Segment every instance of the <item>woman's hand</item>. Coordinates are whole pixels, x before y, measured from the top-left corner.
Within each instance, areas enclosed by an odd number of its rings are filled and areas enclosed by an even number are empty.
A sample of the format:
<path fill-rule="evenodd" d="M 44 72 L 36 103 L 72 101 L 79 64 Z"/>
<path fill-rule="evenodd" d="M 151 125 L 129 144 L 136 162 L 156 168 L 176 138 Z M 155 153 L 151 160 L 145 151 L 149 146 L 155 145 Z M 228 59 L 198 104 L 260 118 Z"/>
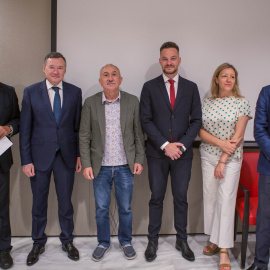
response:
<path fill-rule="evenodd" d="M 219 180 L 224 178 L 224 176 L 223 172 L 225 167 L 225 163 L 218 163 L 215 169 L 214 174 L 214 176 L 216 179 L 220 179 Z"/>
<path fill-rule="evenodd" d="M 229 155 L 233 154 L 235 151 L 237 147 L 237 143 L 236 145 L 237 141 L 235 140 L 225 140 L 221 142 L 220 147 L 222 150 L 224 152 Z"/>

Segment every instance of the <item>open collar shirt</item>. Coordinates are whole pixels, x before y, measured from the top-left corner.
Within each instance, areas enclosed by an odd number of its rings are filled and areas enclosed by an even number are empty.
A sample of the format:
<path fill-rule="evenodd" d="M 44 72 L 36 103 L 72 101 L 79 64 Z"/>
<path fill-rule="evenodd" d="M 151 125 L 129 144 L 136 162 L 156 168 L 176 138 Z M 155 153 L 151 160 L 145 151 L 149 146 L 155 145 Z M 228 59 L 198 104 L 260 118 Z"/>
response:
<path fill-rule="evenodd" d="M 102 98 L 102 102 L 105 106 L 105 116 L 106 128 L 105 145 L 104 154 L 102 162 L 102 166 L 118 166 L 127 164 L 127 160 L 125 152 L 124 147 L 121 128 L 120 117 L 120 91 L 118 97 L 114 101 L 110 101 L 106 99 L 104 92 L 103 91 Z"/>

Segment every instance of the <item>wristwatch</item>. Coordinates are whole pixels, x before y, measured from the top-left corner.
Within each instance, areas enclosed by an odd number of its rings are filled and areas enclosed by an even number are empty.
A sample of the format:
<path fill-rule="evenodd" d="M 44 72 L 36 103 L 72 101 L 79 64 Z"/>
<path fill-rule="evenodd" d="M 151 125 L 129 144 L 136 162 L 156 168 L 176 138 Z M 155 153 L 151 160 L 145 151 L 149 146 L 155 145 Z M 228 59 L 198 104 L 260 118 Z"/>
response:
<path fill-rule="evenodd" d="M 181 146 L 180 149 L 183 154 L 186 150 L 187 149 L 183 146 Z"/>

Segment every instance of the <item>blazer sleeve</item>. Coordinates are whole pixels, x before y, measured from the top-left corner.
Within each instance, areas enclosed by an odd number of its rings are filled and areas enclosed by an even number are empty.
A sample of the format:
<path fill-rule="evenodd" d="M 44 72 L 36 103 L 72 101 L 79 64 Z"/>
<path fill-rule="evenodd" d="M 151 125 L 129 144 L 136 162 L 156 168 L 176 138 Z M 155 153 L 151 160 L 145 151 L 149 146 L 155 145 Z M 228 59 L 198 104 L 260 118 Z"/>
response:
<path fill-rule="evenodd" d="M 190 110 L 190 115 L 189 126 L 185 134 L 179 141 L 179 142 L 184 144 L 185 148 L 188 149 L 192 144 L 199 132 L 202 125 L 202 113 L 200 97 L 197 85 L 195 83 L 194 90 L 192 100 L 192 104 Z"/>
<path fill-rule="evenodd" d="M 84 104 L 82 109 L 80 126 L 79 135 L 79 139 L 80 153 L 82 165 L 83 168 L 92 167 L 91 160 L 91 155 L 90 150 L 92 137 L 91 126 L 91 118 L 90 101 L 89 103 L 87 99 Z"/>
<path fill-rule="evenodd" d="M 269 161 L 270 159 L 270 144 L 269 123 L 269 118 L 268 118 L 270 91 L 270 87 L 266 87 L 262 89 L 260 93 L 257 101 L 256 108 L 254 123 L 254 137 L 261 150 Z"/>
<path fill-rule="evenodd" d="M 22 166 L 33 163 L 31 153 L 31 140 L 32 128 L 33 116 L 31 104 L 31 101 L 28 90 L 29 89 L 25 88 L 23 96 L 21 113 L 20 122 L 20 148 L 21 164 Z"/>
<path fill-rule="evenodd" d="M 138 163 L 143 165 L 145 153 L 144 143 L 145 145 L 144 139 L 144 135 L 142 131 L 140 119 L 139 108 L 139 102 L 137 98 L 136 97 L 136 102 L 134 116 L 134 129 L 135 147 L 135 163 Z"/>
<path fill-rule="evenodd" d="M 151 103 L 152 103 L 149 88 L 145 82 L 141 93 L 140 104 L 140 117 L 142 128 L 143 130 L 151 141 L 152 142 L 159 148 L 164 144 L 167 140 L 161 133 L 154 123 L 153 118 L 152 106 Z"/>
<path fill-rule="evenodd" d="M 20 112 L 18 103 L 18 99 L 14 88 L 12 87 L 10 92 L 12 97 L 12 113 L 10 119 L 11 120 L 7 122 L 6 125 L 11 126 L 12 126 L 13 130 L 12 134 L 10 135 L 12 136 L 18 133 L 19 132 L 20 122 Z"/>

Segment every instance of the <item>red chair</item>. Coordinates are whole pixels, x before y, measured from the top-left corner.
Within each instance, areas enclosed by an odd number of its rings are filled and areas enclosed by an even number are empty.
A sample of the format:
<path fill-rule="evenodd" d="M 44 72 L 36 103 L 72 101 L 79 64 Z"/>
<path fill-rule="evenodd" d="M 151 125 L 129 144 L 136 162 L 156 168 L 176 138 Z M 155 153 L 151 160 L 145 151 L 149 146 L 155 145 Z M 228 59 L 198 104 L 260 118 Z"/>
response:
<path fill-rule="evenodd" d="M 257 172 L 257 163 L 259 156 L 259 152 L 244 152 L 243 155 L 243 161 L 240 176 L 239 184 L 239 188 L 236 201 L 235 220 L 234 235 L 234 239 L 236 239 L 238 216 L 238 214 L 242 222 L 242 232 L 241 255 L 241 269 L 245 268 L 247 245 L 249 225 L 256 225 L 256 216 L 258 204 L 258 181 L 259 175 Z"/>

